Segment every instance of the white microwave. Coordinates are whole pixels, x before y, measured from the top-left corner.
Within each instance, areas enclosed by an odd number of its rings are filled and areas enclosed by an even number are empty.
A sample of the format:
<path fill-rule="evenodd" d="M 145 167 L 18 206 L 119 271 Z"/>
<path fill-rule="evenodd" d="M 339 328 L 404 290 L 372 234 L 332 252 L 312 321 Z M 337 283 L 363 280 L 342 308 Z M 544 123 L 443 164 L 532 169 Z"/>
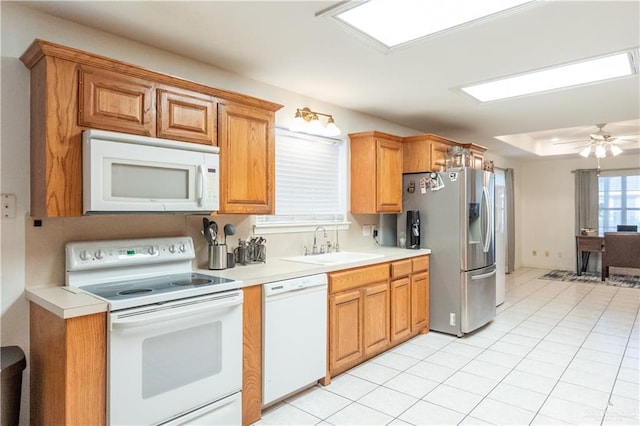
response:
<path fill-rule="evenodd" d="M 82 135 L 83 179 L 83 210 L 85 214 L 117 212 L 211 212 L 219 209 L 219 147 L 98 130 L 85 130 Z"/>

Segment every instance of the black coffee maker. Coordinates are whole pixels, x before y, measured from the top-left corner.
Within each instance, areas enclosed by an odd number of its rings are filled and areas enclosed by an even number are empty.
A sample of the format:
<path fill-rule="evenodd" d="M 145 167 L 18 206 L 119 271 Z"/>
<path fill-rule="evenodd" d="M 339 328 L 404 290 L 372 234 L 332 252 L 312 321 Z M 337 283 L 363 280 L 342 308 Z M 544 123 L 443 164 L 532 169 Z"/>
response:
<path fill-rule="evenodd" d="M 420 249 L 420 214 L 419 210 L 408 210 L 406 214 L 407 216 L 406 233 L 407 237 L 406 246 L 407 249 Z"/>

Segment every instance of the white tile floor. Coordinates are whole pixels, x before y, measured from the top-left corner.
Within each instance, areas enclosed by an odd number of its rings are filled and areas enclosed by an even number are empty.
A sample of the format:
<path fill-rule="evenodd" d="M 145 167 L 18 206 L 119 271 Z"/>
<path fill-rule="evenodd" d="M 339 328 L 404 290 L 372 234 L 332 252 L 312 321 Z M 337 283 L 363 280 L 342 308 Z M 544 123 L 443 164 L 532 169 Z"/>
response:
<path fill-rule="evenodd" d="M 639 370 L 640 322 L 639 316 L 640 290 L 599 285 L 541 280 L 537 278 L 548 271 L 537 269 L 521 269 L 507 276 L 507 295 L 494 321 L 479 331 L 461 338 L 434 332 L 419 336 L 335 378 L 328 387 L 317 386 L 300 393 L 265 411 L 258 425 L 412 425 L 493 424 L 497 425 L 604 424 L 640 425 L 640 374 Z"/>

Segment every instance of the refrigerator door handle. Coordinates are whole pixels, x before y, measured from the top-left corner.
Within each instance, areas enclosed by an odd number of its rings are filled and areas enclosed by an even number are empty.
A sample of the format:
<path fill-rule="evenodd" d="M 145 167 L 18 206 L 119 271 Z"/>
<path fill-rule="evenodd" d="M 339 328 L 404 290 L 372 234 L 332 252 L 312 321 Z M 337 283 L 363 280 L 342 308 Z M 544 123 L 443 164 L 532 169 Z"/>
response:
<path fill-rule="evenodd" d="M 495 269 L 491 272 L 479 275 L 471 276 L 471 280 L 479 280 L 483 279 L 496 275 L 496 271 Z"/>
<path fill-rule="evenodd" d="M 486 214 L 484 215 L 483 220 L 485 223 L 484 232 L 483 250 L 485 253 L 489 251 L 491 245 L 492 227 L 491 209 L 490 208 L 489 201 L 490 197 L 489 196 L 487 187 L 483 185 L 482 193 L 482 197 Z"/>

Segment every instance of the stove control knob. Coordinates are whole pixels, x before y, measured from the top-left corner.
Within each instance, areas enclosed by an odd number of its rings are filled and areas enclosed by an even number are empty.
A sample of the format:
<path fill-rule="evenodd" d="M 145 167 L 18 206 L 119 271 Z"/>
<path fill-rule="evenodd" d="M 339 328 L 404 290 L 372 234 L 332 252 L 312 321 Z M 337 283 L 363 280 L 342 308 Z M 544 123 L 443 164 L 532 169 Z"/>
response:
<path fill-rule="evenodd" d="M 172 254 L 176 252 L 176 248 L 174 244 L 171 244 L 168 249 L 171 254 L 172 252 Z"/>
<path fill-rule="evenodd" d="M 148 251 L 149 255 L 154 255 L 158 254 L 158 251 L 155 246 L 149 246 Z"/>
<path fill-rule="evenodd" d="M 100 249 L 96 251 L 95 254 L 96 259 L 103 259 L 105 256 L 105 251 L 101 249 Z"/>
<path fill-rule="evenodd" d="M 86 261 L 90 259 L 91 258 L 91 254 L 86 250 L 84 250 L 79 253 L 79 257 L 82 261 Z"/>

